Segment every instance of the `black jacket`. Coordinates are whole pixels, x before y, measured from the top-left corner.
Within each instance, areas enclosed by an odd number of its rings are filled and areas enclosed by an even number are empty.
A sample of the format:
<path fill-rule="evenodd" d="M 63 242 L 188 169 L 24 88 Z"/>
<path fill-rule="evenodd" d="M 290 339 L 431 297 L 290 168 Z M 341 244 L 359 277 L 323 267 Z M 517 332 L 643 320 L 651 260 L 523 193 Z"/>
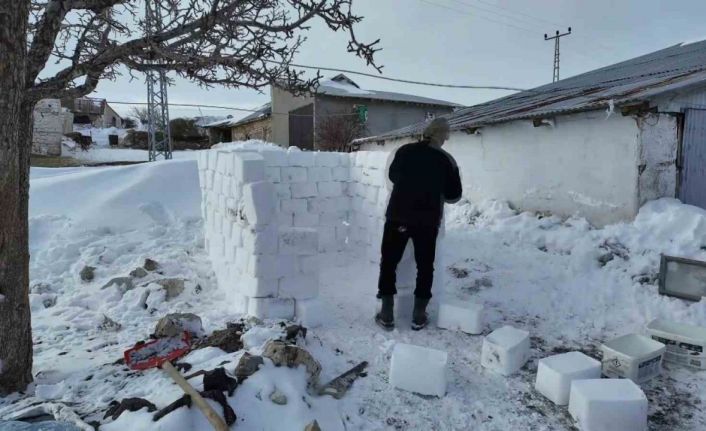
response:
<path fill-rule="evenodd" d="M 459 172 L 455 161 L 451 155 L 439 148 L 430 145 L 424 141 L 404 145 L 398 149 L 389 170 L 389 177 L 394 185 L 387 208 L 386 219 L 410 225 L 439 225 L 443 215 L 443 202 L 453 203 L 461 199 L 462 189 Z"/>

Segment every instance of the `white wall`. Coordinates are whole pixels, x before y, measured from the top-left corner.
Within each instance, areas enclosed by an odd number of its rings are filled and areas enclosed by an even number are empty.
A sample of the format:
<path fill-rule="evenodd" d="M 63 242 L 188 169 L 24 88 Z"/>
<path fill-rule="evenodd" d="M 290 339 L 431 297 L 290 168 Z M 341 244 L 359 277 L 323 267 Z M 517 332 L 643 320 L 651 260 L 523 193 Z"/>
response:
<path fill-rule="evenodd" d="M 530 121 L 517 121 L 481 128 L 479 134 L 471 135 L 464 132 L 454 132 L 444 148 L 455 157 L 460 167 L 465 196 L 473 200 L 497 199 L 505 200 L 518 209 L 533 211 L 549 211 L 562 217 L 579 213 L 597 226 L 633 218 L 639 208 L 638 192 L 639 138 L 640 131 L 634 118 L 616 113 L 609 115 L 603 110 L 555 117 L 553 126 L 534 127 Z M 391 142 L 381 146 L 373 143 L 364 145 L 363 150 L 391 150 L 411 140 L 406 139 Z"/>
<path fill-rule="evenodd" d="M 675 197 L 677 185 L 677 169 L 676 165 L 678 142 L 678 135 L 677 116 L 664 114 L 649 114 L 636 120 L 640 131 L 639 137 L 640 145 L 638 196 L 640 206 L 649 201 L 662 197 Z"/>
<path fill-rule="evenodd" d="M 61 155 L 61 142 L 63 133 L 64 119 L 59 99 L 41 99 L 35 106 L 33 113 L 33 126 L 32 147 L 31 152 L 34 154 L 57 156 Z"/>

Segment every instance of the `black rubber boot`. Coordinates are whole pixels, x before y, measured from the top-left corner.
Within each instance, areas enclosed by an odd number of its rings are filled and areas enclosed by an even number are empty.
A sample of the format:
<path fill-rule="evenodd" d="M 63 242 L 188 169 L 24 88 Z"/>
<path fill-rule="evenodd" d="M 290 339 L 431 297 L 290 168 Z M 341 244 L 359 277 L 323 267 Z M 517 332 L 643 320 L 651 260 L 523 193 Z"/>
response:
<path fill-rule="evenodd" d="M 385 295 L 381 297 L 382 303 L 381 311 L 377 313 L 375 317 L 375 322 L 382 328 L 388 331 L 393 330 L 395 326 L 394 319 L 394 295 Z"/>
<path fill-rule="evenodd" d="M 412 323 L 412 329 L 416 331 L 420 330 L 424 328 L 428 325 L 428 315 L 426 311 L 429 301 L 429 299 L 415 297 L 413 314 Z"/>

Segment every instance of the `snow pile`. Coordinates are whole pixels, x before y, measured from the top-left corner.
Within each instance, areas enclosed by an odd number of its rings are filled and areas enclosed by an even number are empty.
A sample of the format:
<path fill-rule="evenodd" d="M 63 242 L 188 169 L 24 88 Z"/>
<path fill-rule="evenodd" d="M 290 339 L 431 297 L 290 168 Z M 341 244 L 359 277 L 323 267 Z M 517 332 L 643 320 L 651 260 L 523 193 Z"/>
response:
<path fill-rule="evenodd" d="M 124 137 L 127 133 L 127 129 L 112 127 L 101 128 L 89 126 L 74 125 L 74 131 L 80 133 L 84 136 L 90 136 L 92 139 L 93 145 L 100 147 L 109 147 L 109 135 L 118 135 L 119 139 Z"/>

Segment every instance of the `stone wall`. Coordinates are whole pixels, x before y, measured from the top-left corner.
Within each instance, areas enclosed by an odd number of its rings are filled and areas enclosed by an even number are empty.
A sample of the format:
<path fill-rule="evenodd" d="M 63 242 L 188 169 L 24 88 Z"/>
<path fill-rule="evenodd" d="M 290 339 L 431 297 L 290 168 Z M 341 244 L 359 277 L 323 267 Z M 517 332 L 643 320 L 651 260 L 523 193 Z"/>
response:
<path fill-rule="evenodd" d="M 61 156 L 62 135 L 64 131 L 65 115 L 62 111 L 59 99 L 43 99 L 36 104 L 33 113 L 33 123 L 32 154 L 55 156 Z"/>

